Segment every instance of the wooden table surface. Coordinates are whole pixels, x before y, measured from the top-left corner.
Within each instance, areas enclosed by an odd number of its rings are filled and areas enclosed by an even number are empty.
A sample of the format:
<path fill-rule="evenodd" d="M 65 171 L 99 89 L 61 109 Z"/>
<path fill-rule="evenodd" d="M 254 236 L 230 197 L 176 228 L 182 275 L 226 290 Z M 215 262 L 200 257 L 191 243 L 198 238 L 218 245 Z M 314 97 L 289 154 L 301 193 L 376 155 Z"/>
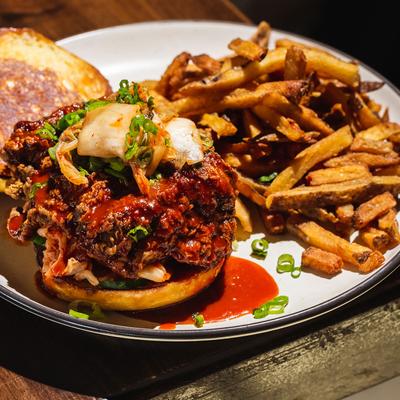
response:
<path fill-rule="evenodd" d="M 363 296 L 358 302 L 325 317 L 279 332 L 221 342 L 185 343 L 149 343 L 115 339 L 84 333 L 60 326 L 29 314 L 0 299 L 0 322 L 2 342 L 0 346 L 0 400 L 65 400 L 96 399 L 100 397 L 115 398 L 122 400 L 147 399 L 153 396 L 164 399 L 193 399 L 193 386 L 188 382 L 196 382 L 197 398 L 212 399 L 242 399 L 243 393 L 252 393 L 254 398 L 280 399 L 285 398 L 332 399 L 399 374 L 399 340 L 400 302 L 396 301 L 400 285 L 399 271 L 385 283 L 380 285 L 368 296 Z M 86 31 L 109 26 L 151 20 L 174 19 L 209 19 L 251 22 L 227 0 L 22 0 L 0 0 L 0 26 L 32 27 L 55 40 Z M 301 390 L 299 385 L 285 385 L 281 370 L 294 360 L 314 377 L 314 383 L 331 392 L 320 393 L 313 387 L 314 397 L 299 397 L 287 390 Z M 318 350 L 328 351 L 331 347 L 332 363 L 337 364 L 331 386 L 318 385 L 324 377 L 313 372 L 318 364 Z M 371 351 L 370 356 L 380 351 L 383 339 L 392 346 L 385 346 L 386 361 L 372 360 L 376 368 L 367 368 L 354 352 L 361 337 L 367 343 L 366 352 Z M 351 364 L 358 381 L 350 387 L 343 384 L 346 364 Z M 333 346 L 338 335 L 343 341 L 340 348 Z M 55 387 L 96 396 L 91 397 L 68 392 Z M 307 390 L 307 380 L 303 379 L 303 390 Z M 269 395 L 272 383 L 275 395 Z M 314 357 L 311 364 L 308 359 L 311 353 Z M 268 378 L 261 386 L 260 379 Z M 371 328 L 370 320 L 376 321 Z M 389 331 L 385 336 L 385 326 Z M 287 379 L 294 375 L 291 371 Z M 350 336 L 353 341 L 344 339 Z"/>

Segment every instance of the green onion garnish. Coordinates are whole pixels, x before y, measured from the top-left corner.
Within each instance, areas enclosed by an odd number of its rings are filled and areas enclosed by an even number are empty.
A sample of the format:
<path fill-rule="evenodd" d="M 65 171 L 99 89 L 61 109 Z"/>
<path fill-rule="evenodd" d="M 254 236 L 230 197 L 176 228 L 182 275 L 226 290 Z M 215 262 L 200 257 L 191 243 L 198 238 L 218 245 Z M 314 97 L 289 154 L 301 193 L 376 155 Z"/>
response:
<path fill-rule="evenodd" d="M 126 177 L 123 172 L 120 172 L 115 170 L 111 168 L 106 167 L 105 169 L 104 167 L 104 172 L 108 173 L 107 174 L 119 179 L 121 182 L 122 183 L 126 183 Z"/>
<path fill-rule="evenodd" d="M 294 267 L 292 271 L 291 270 L 291 274 L 292 278 L 296 279 L 300 277 L 301 273 L 301 267 Z"/>
<path fill-rule="evenodd" d="M 46 186 L 47 184 L 47 182 L 39 183 L 41 182 L 37 182 L 32 185 L 29 193 L 28 196 L 29 199 L 33 199 L 35 196 L 38 190 Z"/>
<path fill-rule="evenodd" d="M 252 255 L 257 257 L 264 258 L 267 256 L 268 252 L 269 242 L 265 239 L 255 239 L 251 244 L 252 251 Z"/>
<path fill-rule="evenodd" d="M 140 225 L 137 226 L 128 231 L 127 236 L 131 239 L 136 242 L 138 242 L 148 236 L 150 232 L 144 226 Z"/>
<path fill-rule="evenodd" d="M 88 176 L 89 174 L 89 172 L 87 170 L 80 166 L 78 166 L 78 169 L 81 175 L 84 176 Z"/>
<path fill-rule="evenodd" d="M 93 100 L 93 99 L 86 102 L 84 107 L 87 112 L 94 110 L 98 108 L 103 107 L 111 103 L 110 101 L 106 100 Z"/>
<path fill-rule="evenodd" d="M 194 325 L 198 328 L 204 327 L 203 326 L 205 322 L 204 317 L 202 314 L 201 314 L 197 312 L 193 314 L 192 313 L 192 318 L 194 322 Z"/>
<path fill-rule="evenodd" d="M 279 256 L 277 264 L 277 272 L 279 273 L 292 272 L 294 268 L 294 259 L 292 255 L 288 254 L 283 254 Z"/>
<path fill-rule="evenodd" d="M 269 175 L 259 177 L 258 179 L 260 183 L 267 183 L 271 182 L 275 179 L 278 174 L 277 172 L 274 172 Z"/>
<path fill-rule="evenodd" d="M 284 312 L 285 308 L 288 304 L 289 300 L 287 296 L 278 296 L 271 300 L 265 303 L 259 307 L 253 310 L 253 315 L 255 319 L 265 318 L 269 315 L 274 314 L 281 314 Z"/>
<path fill-rule="evenodd" d="M 76 318 L 89 319 L 104 319 L 104 315 L 99 305 L 93 302 L 80 300 L 76 300 L 69 304 L 69 315 L 70 315 Z"/>
<path fill-rule="evenodd" d="M 105 279 L 107 280 L 100 281 L 100 287 L 104 289 L 119 290 L 133 289 L 142 287 L 146 286 L 148 282 L 144 279 L 139 278 L 139 279 L 130 280 L 122 279 L 111 280 Z"/>
<path fill-rule="evenodd" d="M 53 161 L 56 161 L 56 153 L 58 144 L 57 144 L 53 146 L 48 149 L 48 153 L 50 157 Z"/>
<path fill-rule="evenodd" d="M 129 81 L 125 79 L 126 80 L 121 80 L 119 84 L 118 94 L 116 99 L 118 103 L 125 103 L 130 104 L 145 103 L 145 101 L 141 99 L 138 91 L 139 87 L 137 83 L 133 83 L 133 94 L 130 92 L 129 87 L 130 89 Z M 153 104 L 153 99 L 149 102 Z M 150 104 L 149 107 L 151 107 Z"/>
<path fill-rule="evenodd" d="M 86 113 L 86 111 L 82 109 L 78 109 L 78 110 L 71 113 L 67 114 L 63 117 L 57 122 L 56 127 L 57 130 L 62 132 L 63 131 L 69 127 L 79 122 L 81 119 L 85 117 Z"/>
<path fill-rule="evenodd" d="M 112 158 L 106 160 L 112 170 L 120 172 L 125 168 L 125 164 L 118 158 Z"/>
<path fill-rule="evenodd" d="M 79 312 L 72 309 L 69 309 L 69 315 L 75 318 L 81 319 L 85 319 L 87 320 L 89 319 L 89 315 L 84 313 Z"/>
<path fill-rule="evenodd" d="M 47 139 L 55 141 L 58 141 L 58 138 L 56 134 L 56 130 L 50 123 L 46 122 L 45 122 L 43 126 L 43 127 L 36 131 L 36 133 L 39 137 L 43 139 Z"/>
<path fill-rule="evenodd" d="M 46 240 L 47 239 L 41 236 L 36 234 L 32 240 L 35 245 L 39 247 L 45 247 Z"/>

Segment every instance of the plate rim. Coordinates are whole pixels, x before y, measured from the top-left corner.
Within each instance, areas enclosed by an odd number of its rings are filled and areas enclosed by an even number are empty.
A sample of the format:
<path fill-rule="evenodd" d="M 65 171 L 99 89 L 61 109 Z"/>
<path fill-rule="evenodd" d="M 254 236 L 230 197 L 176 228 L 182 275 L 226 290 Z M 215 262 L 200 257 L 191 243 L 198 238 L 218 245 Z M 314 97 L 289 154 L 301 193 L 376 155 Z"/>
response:
<path fill-rule="evenodd" d="M 0 283 L 0 297 L 9 302 L 35 315 L 67 327 L 97 334 L 126 339 L 173 342 L 174 341 L 205 341 L 235 338 L 259 334 L 281 329 L 313 319 L 342 307 L 354 300 L 373 288 L 393 273 L 400 265 L 400 246 L 399 251 L 382 267 L 378 271 L 355 286 L 327 300 L 294 313 L 271 319 L 267 319 L 254 323 L 235 326 L 203 329 L 173 330 L 163 330 L 150 328 L 132 327 L 91 320 L 82 320 L 76 319 L 63 312 L 41 304 L 5 286 Z M 255 25 L 241 23 L 210 20 L 165 20 L 163 21 L 155 21 L 132 23 L 103 28 L 82 33 L 58 40 L 56 44 L 63 45 L 78 40 L 138 26 L 177 25 L 182 26 L 194 24 L 201 25 L 207 25 L 233 27 L 231 26 L 251 27 Z M 396 93 L 400 100 L 400 90 L 389 80 L 370 66 L 346 53 L 331 46 L 305 36 L 278 29 L 273 29 L 274 33 L 285 34 L 330 50 L 342 56 L 359 62 L 361 66 L 381 80 Z"/>

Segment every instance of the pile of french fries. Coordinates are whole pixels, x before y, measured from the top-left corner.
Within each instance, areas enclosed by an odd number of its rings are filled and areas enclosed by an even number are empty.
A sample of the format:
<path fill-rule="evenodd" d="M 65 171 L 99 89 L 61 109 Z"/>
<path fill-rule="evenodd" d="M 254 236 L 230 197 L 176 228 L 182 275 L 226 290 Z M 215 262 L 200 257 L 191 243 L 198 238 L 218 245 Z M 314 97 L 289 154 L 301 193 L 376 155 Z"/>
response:
<path fill-rule="evenodd" d="M 369 272 L 382 265 L 384 252 L 400 243 L 400 236 L 396 216 L 397 196 L 400 190 L 400 124 L 389 122 L 389 113 L 367 95 L 381 87 L 382 82 L 360 82 L 358 63 L 341 60 L 324 50 L 287 39 L 278 40 L 273 48 L 269 48 L 270 26 L 263 21 L 251 39 L 234 39 L 228 46 L 234 53 L 218 60 L 204 54 L 195 57 L 186 52 L 177 56 L 168 67 L 159 81 L 142 82 L 155 98 L 156 110 L 166 119 L 176 115 L 192 118 L 201 129 L 201 134 L 213 141 L 214 148 L 238 173 L 237 217 L 245 231 L 252 233 L 253 225 L 244 197 L 258 206 L 268 234 L 279 234 L 290 231 L 309 246 L 303 253 L 302 265 L 329 275 L 338 274 L 346 264 L 363 273 Z M 349 239 L 357 231 L 359 236 L 352 243 Z"/>

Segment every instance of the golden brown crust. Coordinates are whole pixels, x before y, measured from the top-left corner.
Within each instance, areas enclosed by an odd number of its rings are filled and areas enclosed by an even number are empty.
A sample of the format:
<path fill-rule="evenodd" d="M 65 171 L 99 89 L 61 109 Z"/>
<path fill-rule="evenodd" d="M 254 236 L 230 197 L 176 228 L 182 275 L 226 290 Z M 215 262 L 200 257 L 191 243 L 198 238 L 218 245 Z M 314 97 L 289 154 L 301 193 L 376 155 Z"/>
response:
<path fill-rule="evenodd" d="M 146 289 L 128 290 L 86 289 L 65 280 L 44 275 L 43 284 L 60 298 L 67 301 L 80 300 L 95 302 L 103 309 L 123 311 L 132 311 L 152 309 L 168 306 L 185 300 L 197 294 L 208 286 L 215 280 L 223 265 L 222 263 L 211 269 L 207 270 L 201 270 L 183 279 L 166 283 L 156 287 Z"/>

